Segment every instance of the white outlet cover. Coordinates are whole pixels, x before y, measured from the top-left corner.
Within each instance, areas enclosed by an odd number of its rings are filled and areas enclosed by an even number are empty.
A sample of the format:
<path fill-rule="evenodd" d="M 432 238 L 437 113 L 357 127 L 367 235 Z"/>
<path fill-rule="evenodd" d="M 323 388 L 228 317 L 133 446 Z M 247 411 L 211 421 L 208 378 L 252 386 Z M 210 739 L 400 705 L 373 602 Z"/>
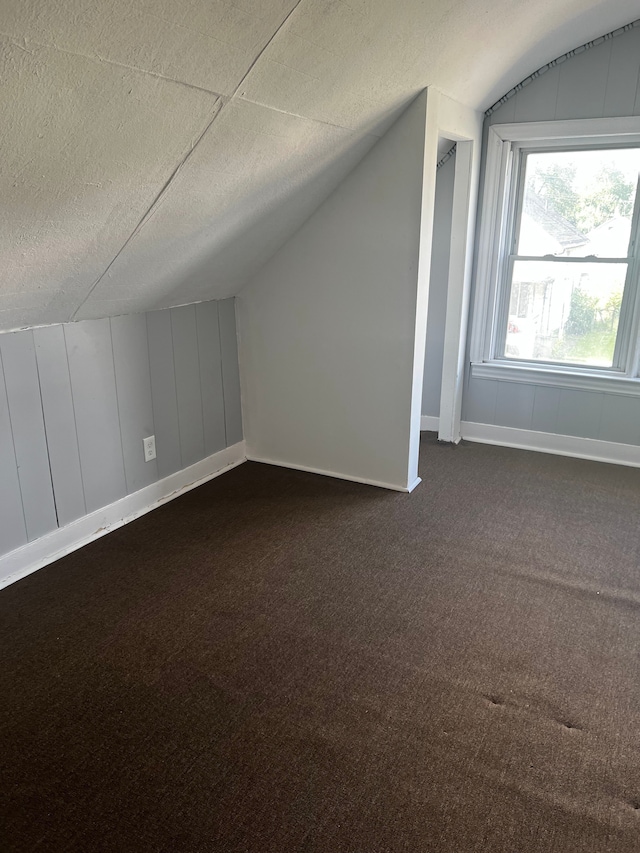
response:
<path fill-rule="evenodd" d="M 156 458 L 155 437 L 156 436 L 152 435 L 143 439 L 144 452 L 145 462 L 151 461 Z"/>

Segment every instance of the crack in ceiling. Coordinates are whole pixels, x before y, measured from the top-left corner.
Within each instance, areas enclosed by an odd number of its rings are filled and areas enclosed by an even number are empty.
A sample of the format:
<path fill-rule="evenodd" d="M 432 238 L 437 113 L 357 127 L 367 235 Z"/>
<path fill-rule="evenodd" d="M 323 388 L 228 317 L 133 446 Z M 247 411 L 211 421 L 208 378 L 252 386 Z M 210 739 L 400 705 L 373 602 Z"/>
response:
<path fill-rule="evenodd" d="M 295 5 L 279 25 L 269 40 L 262 48 L 229 97 L 219 96 L 213 114 L 204 129 L 171 173 L 135 227 L 102 273 L 91 286 L 70 319 L 74 320 L 96 288 L 108 273 L 118 258 L 130 243 L 142 229 L 166 196 L 173 182 L 201 142 L 209 131 L 224 108 L 237 94 L 246 79 L 278 33 L 293 14 L 303 0 L 297 0 Z"/>
<path fill-rule="evenodd" d="M 237 4 L 203 0 L 64 0 L 4 0 L 0 54 L 2 125 L 0 132 L 0 190 L 3 195 L 0 235 L 0 330 L 233 295 L 320 204 L 422 89 L 433 85 L 452 98 L 477 109 L 487 109 L 503 91 L 508 97 L 578 42 L 587 43 L 638 15 L 634 0 L 492 0 L 482 5 L 473 0 L 314 0 L 263 0 L 256 16 L 250 2 Z"/>

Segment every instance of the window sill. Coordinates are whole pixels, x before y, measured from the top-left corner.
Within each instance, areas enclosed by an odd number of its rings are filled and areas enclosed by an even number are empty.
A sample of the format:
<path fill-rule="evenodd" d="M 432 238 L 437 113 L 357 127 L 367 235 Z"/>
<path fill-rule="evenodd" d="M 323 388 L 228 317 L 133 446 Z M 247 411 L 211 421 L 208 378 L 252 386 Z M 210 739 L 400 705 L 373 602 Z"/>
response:
<path fill-rule="evenodd" d="M 566 388 L 576 390 L 594 391 L 627 396 L 640 396 L 640 378 L 631 378 L 627 376 L 585 369 L 565 368 L 500 361 L 476 362 L 471 364 L 471 377 L 477 378 Z"/>

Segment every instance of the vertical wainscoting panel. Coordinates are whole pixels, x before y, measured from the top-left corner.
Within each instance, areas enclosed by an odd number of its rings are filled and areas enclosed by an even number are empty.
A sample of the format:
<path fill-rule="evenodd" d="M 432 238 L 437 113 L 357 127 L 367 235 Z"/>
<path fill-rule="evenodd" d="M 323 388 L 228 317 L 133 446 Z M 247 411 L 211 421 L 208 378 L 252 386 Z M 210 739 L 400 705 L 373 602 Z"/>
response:
<path fill-rule="evenodd" d="M 555 115 L 561 66 L 549 70 L 518 92 L 512 100 L 515 100 L 515 109 L 514 122 L 547 120 Z"/>
<path fill-rule="evenodd" d="M 634 108 L 633 113 L 634 116 L 640 115 L 640 79 L 637 90 Z"/>
<path fill-rule="evenodd" d="M 156 460 L 144 462 L 143 439 L 154 434 L 154 424 L 146 320 L 144 313 L 114 317 L 110 320 L 120 424 L 127 492 L 132 493 L 158 480 L 158 465 Z"/>
<path fill-rule="evenodd" d="M 535 394 L 531 429 L 537 431 L 551 433 L 557 432 L 558 412 L 561 389 L 547 386 L 535 386 Z"/>
<path fill-rule="evenodd" d="M 171 323 L 174 347 L 174 357 L 182 467 L 186 467 L 204 457 L 204 435 L 201 392 L 195 305 L 171 309 Z"/>
<path fill-rule="evenodd" d="M 169 309 L 146 313 L 154 424 L 156 443 L 158 474 L 161 479 L 181 469 L 180 438 L 174 362 L 174 352 L 171 328 L 171 318 Z"/>
<path fill-rule="evenodd" d="M 615 40 L 612 45 L 603 113 L 604 116 L 616 116 L 633 115 L 638 85 L 638 74 L 640 62 L 640 28 L 634 28 Z"/>
<path fill-rule="evenodd" d="M 218 306 L 220 330 L 226 433 L 227 447 L 242 440 L 243 434 L 238 355 L 235 309 L 235 299 L 231 298 L 219 302 Z"/>
<path fill-rule="evenodd" d="M 503 123 L 515 122 L 516 104 L 517 95 L 508 99 L 502 106 L 492 113 L 488 120 L 488 125 Z M 485 140 L 483 144 L 486 144 L 486 138 Z"/>
<path fill-rule="evenodd" d="M 608 71 L 612 47 L 614 40 L 610 39 L 591 49 L 575 56 L 561 64 L 555 119 L 581 119 L 601 117 L 603 115 Z"/>
<path fill-rule="evenodd" d="M 70 323 L 64 327 L 74 403 L 78 439 L 87 511 L 90 512 L 117 500 L 126 494 L 126 486 L 120 430 L 112 346 L 109 319 Z"/>
<path fill-rule="evenodd" d="M 205 455 L 210 455 L 226 447 L 226 433 L 225 424 L 221 353 L 218 312 L 218 303 L 213 301 L 196 304 L 196 317 L 203 419 L 205 450 Z"/>
<path fill-rule="evenodd" d="M 8 404 L 25 521 L 29 542 L 58 527 L 48 457 L 33 333 L 26 331 L 3 335 L 0 339 Z"/>
<path fill-rule="evenodd" d="M 600 424 L 603 408 L 605 395 L 600 392 L 585 391 L 562 388 L 560 396 L 558 414 L 557 433 L 595 439 L 600 437 Z"/>
<path fill-rule="evenodd" d="M 216 302 L 106 319 L 84 321 L 0 335 L 0 556 L 141 489 L 239 441 L 242 436 L 234 299 L 229 299 L 220 318 Z M 144 462 L 143 439 L 151 434 L 156 436 L 157 460 Z M 225 417 L 225 397 L 230 401 L 230 415 Z"/>
<path fill-rule="evenodd" d="M 28 540 L 23 510 L 9 410 L 4 377 L 2 355 L 0 350 L 0 555 L 25 544 Z"/>
<path fill-rule="evenodd" d="M 492 424 L 496 422 L 495 416 L 498 382 L 494 380 L 478 379 L 470 377 L 468 381 L 467 391 L 463 399 L 463 419 L 471 422 Z"/>
<path fill-rule="evenodd" d="M 71 386 L 63 326 L 59 325 L 33 330 L 40 382 L 40 387 L 49 456 L 49 460 L 59 526 L 63 526 L 84 515 L 86 510 Z"/>
<path fill-rule="evenodd" d="M 606 441 L 616 442 L 633 445 L 640 445 L 640 397 L 628 397 L 620 395 L 608 395 L 604 404 L 600 423 L 599 438 Z"/>
<path fill-rule="evenodd" d="M 496 398 L 495 419 L 499 424 L 509 427 L 523 429 L 530 429 L 534 404 L 535 386 L 505 382 L 498 382 Z"/>

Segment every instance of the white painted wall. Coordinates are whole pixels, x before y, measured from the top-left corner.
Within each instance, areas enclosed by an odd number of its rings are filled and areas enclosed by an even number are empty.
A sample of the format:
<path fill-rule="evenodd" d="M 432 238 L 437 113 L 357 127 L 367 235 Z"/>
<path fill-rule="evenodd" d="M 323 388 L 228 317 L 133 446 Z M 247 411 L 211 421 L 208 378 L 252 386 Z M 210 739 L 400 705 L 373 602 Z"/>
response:
<path fill-rule="evenodd" d="M 427 97 L 424 92 L 326 201 L 237 297 L 243 417 L 248 457 L 402 489 L 414 486 L 417 469 L 410 464 L 411 427 L 417 319 L 424 324 L 427 316 L 417 318 L 420 233 Z M 419 353 L 420 386 L 424 352 Z"/>

